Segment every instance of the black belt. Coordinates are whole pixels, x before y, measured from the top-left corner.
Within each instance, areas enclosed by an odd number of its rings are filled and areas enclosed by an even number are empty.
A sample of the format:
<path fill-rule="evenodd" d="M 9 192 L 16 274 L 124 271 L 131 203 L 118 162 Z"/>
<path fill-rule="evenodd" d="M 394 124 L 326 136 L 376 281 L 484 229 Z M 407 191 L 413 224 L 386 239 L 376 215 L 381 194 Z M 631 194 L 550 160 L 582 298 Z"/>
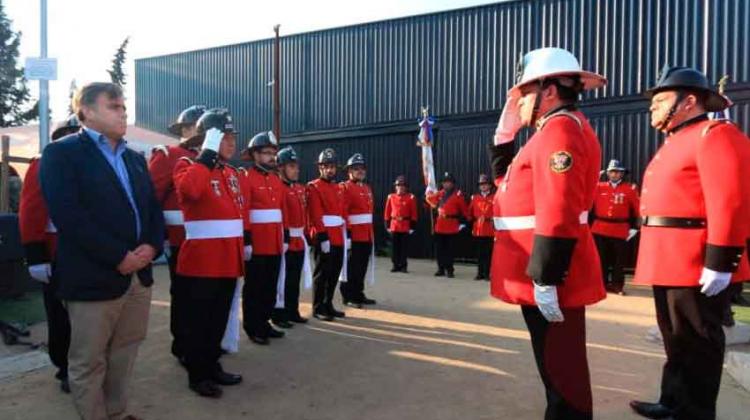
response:
<path fill-rule="evenodd" d="M 623 218 L 609 218 L 605 217 L 595 216 L 595 219 L 601 220 L 606 222 L 615 223 L 629 223 L 630 221 L 629 219 Z"/>
<path fill-rule="evenodd" d="M 682 228 L 706 228 L 706 219 L 702 218 L 683 218 L 675 217 L 653 216 L 646 216 L 642 218 L 642 226 L 659 227 Z"/>

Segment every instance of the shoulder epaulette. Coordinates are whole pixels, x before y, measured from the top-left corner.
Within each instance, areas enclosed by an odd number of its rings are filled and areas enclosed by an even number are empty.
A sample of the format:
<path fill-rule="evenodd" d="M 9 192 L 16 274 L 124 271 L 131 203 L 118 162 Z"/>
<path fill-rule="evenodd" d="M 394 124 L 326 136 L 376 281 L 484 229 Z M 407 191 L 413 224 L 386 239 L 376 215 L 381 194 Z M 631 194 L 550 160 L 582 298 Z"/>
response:
<path fill-rule="evenodd" d="M 194 164 L 195 162 L 192 158 L 185 156 L 183 156 L 179 158 L 179 160 L 183 160 L 191 164 Z"/>
<path fill-rule="evenodd" d="M 726 119 L 717 119 L 719 120 L 714 120 L 707 124 L 702 131 L 702 135 L 700 136 L 704 137 L 713 129 L 722 125 L 727 124 L 734 126 L 736 126 L 736 125 L 732 120 Z"/>
<path fill-rule="evenodd" d="M 165 145 L 158 145 L 152 148 L 152 154 L 158 151 L 160 151 L 164 153 L 168 158 L 169 154 L 169 151 L 167 146 Z"/>
<path fill-rule="evenodd" d="M 574 114 L 568 111 L 564 110 L 560 110 L 537 121 L 536 126 L 537 130 L 542 130 L 545 125 L 552 119 L 556 117 L 566 117 L 571 119 L 576 122 L 580 129 L 584 127 L 580 119 Z"/>

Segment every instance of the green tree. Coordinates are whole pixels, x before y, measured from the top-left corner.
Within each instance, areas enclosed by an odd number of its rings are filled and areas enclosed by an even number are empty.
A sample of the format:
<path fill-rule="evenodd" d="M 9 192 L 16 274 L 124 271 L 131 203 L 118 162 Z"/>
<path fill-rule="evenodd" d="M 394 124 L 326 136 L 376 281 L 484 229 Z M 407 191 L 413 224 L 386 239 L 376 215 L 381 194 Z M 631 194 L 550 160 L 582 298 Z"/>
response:
<path fill-rule="evenodd" d="M 2 0 L 0 0 L 0 127 L 6 127 L 23 125 L 38 117 L 38 106 L 29 106 L 30 94 L 22 68 L 17 67 L 21 34 L 12 30 L 10 19 L 6 16 Z"/>
<path fill-rule="evenodd" d="M 127 37 L 118 48 L 112 61 L 112 68 L 108 72 L 110 76 L 112 82 L 122 87 L 124 87 L 126 83 L 126 76 L 124 72 L 124 66 L 126 59 L 126 48 L 129 42 L 129 37 Z"/>

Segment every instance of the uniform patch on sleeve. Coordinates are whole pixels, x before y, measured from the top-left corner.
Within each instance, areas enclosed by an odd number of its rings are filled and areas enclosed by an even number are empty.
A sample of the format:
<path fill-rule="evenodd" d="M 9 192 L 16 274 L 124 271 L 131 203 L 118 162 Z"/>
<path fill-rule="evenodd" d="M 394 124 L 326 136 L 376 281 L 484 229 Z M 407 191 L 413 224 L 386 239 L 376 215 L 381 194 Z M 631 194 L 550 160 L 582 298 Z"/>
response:
<path fill-rule="evenodd" d="M 549 165 L 551 170 L 556 173 L 562 173 L 566 172 L 572 168 L 573 164 L 573 157 L 569 152 L 565 151 L 558 151 L 551 154 L 549 161 Z"/>

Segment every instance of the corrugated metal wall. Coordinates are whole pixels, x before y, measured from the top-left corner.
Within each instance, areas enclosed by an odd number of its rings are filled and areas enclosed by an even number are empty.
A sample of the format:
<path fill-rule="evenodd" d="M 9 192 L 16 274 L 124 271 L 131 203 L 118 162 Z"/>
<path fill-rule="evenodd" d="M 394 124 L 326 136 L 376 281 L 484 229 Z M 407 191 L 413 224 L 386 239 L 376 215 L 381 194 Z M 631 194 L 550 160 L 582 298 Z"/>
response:
<path fill-rule="evenodd" d="M 282 37 L 282 141 L 296 145 L 306 161 L 305 176 L 312 176 L 314 158 L 325 146 L 334 146 L 344 158 L 359 150 L 370 160 L 371 176 L 377 202 L 382 203 L 396 174 L 406 173 L 414 186 L 420 182 L 418 149 L 414 145 L 420 107 L 427 104 L 437 118 L 435 154 L 438 171 L 454 171 L 463 190 L 471 193 L 478 173 L 488 170 L 483 148 L 493 130 L 506 89 L 512 85 L 519 54 L 541 46 L 558 46 L 573 51 L 584 67 L 607 75 L 609 85 L 584 97 L 584 108 L 602 141 L 605 162 L 615 156 L 631 167 L 636 182 L 661 139 L 648 125 L 647 102 L 638 94 L 652 84 L 664 63 L 694 66 L 705 70 L 713 81 L 726 74 L 733 76 L 728 93 L 738 104 L 732 111 L 742 127 L 750 127 L 750 1 L 734 0 L 530 0 L 516 1 Z M 260 41 L 152 58 L 136 60 L 136 124 L 162 133 L 183 107 L 196 103 L 228 107 L 234 114 L 242 143 L 256 132 L 271 129 L 272 40 Z M 424 246 L 414 246 L 414 256 L 430 255 Z M 424 223 L 419 230 L 420 240 L 430 228 Z M 379 238 L 383 238 L 382 226 L 378 226 Z"/>

